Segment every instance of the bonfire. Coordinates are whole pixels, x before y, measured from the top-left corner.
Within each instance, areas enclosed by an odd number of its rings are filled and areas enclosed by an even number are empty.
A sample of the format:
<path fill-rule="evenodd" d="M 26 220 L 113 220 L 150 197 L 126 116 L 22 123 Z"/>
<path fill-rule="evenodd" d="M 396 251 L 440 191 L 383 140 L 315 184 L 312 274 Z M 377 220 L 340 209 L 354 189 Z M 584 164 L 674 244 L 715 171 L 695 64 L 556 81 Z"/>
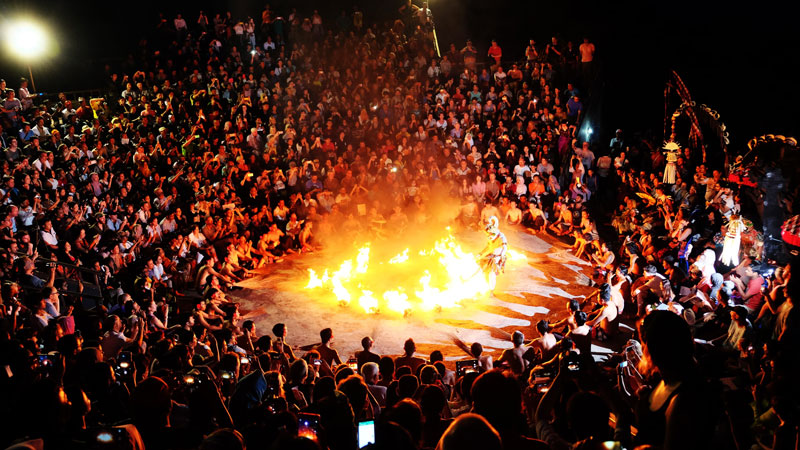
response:
<path fill-rule="evenodd" d="M 343 260 L 336 268 L 308 269 L 309 277 L 305 289 L 327 292 L 340 306 L 348 307 L 354 304 L 368 314 L 384 313 L 407 316 L 414 311 L 438 311 L 460 307 L 464 301 L 486 298 L 491 293 L 487 277 L 481 269 L 477 255 L 463 250 L 448 228 L 445 236 L 428 248 L 407 248 L 394 255 L 373 254 L 370 243 L 366 243 L 355 252 L 355 257 Z M 526 259 L 519 252 L 510 252 L 510 260 Z"/>

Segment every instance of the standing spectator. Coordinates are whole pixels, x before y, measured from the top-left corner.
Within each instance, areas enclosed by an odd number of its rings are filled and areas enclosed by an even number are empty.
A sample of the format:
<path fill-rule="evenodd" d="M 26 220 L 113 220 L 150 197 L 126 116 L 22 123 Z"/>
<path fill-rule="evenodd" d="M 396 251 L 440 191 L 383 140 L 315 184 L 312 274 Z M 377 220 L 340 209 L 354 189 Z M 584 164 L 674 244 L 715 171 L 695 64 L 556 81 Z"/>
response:
<path fill-rule="evenodd" d="M 502 57 L 502 48 L 498 45 L 496 40 L 492 40 L 491 45 L 488 51 L 487 55 L 495 61 L 495 65 L 499 65 Z"/>
<path fill-rule="evenodd" d="M 571 124 L 578 124 L 582 118 L 584 106 L 576 92 L 568 101 L 567 104 L 567 116 Z"/>
<path fill-rule="evenodd" d="M 538 52 L 536 48 L 535 42 L 532 38 L 526 48 L 525 54 L 528 64 L 532 64 L 538 60 L 539 56 Z"/>
<path fill-rule="evenodd" d="M 33 101 L 34 95 L 31 94 L 28 88 L 28 80 L 25 78 L 21 78 L 20 83 L 20 87 L 18 91 L 18 98 L 22 105 L 22 110 L 26 111 L 33 106 Z"/>
<path fill-rule="evenodd" d="M 590 42 L 588 38 L 584 38 L 582 43 L 579 47 L 581 67 L 581 75 L 586 86 L 590 85 L 593 78 L 593 63 L 595 51 L 595 45 Z"/>
<path fill-rule="evenodd" d="M 462 56 L 464 63 L 465 68 L 474 73 L 476 69 L 476 62 L 478 53 L 471 40 L 467 40 L 466 45 L 460 52 Z"/>
<path fill-rule="evenodd" d="M 186 34 L 188 30 L 187 24 L 185 20 L 179 12 L 174 20 L 174 24 L 175 28 L 179 41 L 183 39 Z"/>

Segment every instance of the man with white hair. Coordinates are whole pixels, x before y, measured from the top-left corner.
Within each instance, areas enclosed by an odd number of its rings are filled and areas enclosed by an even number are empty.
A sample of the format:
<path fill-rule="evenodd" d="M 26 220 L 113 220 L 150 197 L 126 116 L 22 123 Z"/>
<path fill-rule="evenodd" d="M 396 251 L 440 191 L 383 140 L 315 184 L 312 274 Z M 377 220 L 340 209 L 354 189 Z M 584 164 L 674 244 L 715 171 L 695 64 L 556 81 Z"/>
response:
<path fill-rule="evenodd" d="M 247 147 L 253 151 L 260 152 L 264 147 L 264 139 L 259 133 L 257 128 L 251 128 L 251 133 L 247 136 L 246 141 Z"/>
<path fill-rule="evenodd" d="M 362 366 L 361 371 L 362 376 L 367 385 L 369 391 L 381 407 L 386 406 L 386 397 L 387 387 L 378 385 L 380 377 L 378 364 L 374 362 L 367 362 Z"/>

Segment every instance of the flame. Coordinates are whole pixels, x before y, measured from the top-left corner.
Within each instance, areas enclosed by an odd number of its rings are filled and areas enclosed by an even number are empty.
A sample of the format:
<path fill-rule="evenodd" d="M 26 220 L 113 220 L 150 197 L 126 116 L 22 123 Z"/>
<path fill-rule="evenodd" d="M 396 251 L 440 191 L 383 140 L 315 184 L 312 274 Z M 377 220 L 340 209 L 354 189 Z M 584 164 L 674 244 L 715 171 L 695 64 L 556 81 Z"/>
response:
<path fill-rule="evenodd" d="M 507 254 L 507 256 L 508 260 L 513 261 L 527 261 L 527 256 L 524 254 L 520 252 L 516 251 L 512 249 L 508 249 Z"/>
<path fill-rule="evenodd" d="M 309 277 L 305 289 L 322 289 L 332 292 L 340 305 L 347 306 L 356 298 L 359 306 L 368 314 L 384 313 L 408 315 L 414 310 L 435 311 L 459 307 L 463 301 L 487 295 L 491 290 L 486 276 L 476 255 L 463 250 L 448 228 L 446 236 L 433 242 L 432 247 L 415 249 L 407 248 L 389 259 L 382 259 L 381 253 L 371 253 L 369 242 L 357 250 L 355 259 L 346 259 L 330 276 L 327 268 L 320 277 L 315 269 L 308 269 Z M 509 261 L 527 261 L 524 254 L 509 250 Z M 375 263 L 379 269 L 371 268 Z"/>
<path fill-rule="evenodd" d="M 397 255 L 391 259 L 389 260 L 389 264 L 397 264 L 402 263 L 408 261 L 409 257 L 408 254 L 410 249 L 406 248 L 403 252 Z"/>
<path fill-rule="evenodd" d="M 356 266 L 356 272 L 362 274 L 366 273 L 368 268 L 369 260 L 369 255 L 370 251 L 369 244 L 367 244 L 359 250 L 356 260 L 357 265 Z"/>
<path fill-rule="evenodd" d="M 420 278 L 419 282 L 422 286 L 422 290 L 414 292 L 421 301 L 421 306 L 423 310 L 441 309 L 440 304 L 447 300 L 442 294 L 442 292 L 437 288 L 430 286 L 431 279 L 432 277 L 429 271 L 426 270 L 424 275 Z"/>
<path fill-rule="evenodd" d="M 340 269 L 335 272 L 331 278 L 332 287 L 332 291 L 341 305 L 345 306 L 349 304 L 351 300 L 351 296 L 348 290 L 344 286 L 341 282 L 350 280 L 352 269 L 352 260 L 346 260 L 341 264 Z"/>
<path fill-rule="evenodd" d="M 411 304 L 408 300 L 408 295 L 398 290 L 384 291 L 383 297 L 389 310 L 397 312 L 406 315 L 411 309 Z"/>
<path fill-rule="evenodd" d="M 318 277 L 316 273 L 313 269 L 309 268 L 308 270 L 309 274 L 309 281 L 305 288 L 310 289 L 321 287 L 329 280 L 328 270 L 326 269 L 322 277 Z"/>
<path fill-rule="evenodd" d="M 359 299 L 359 303 L 362 308 L 368 313 L 378 313 L 379 304 L 378 300 L 374 297 L 372 292 L 368 290 L 362 290 L 362 294 Z"/>

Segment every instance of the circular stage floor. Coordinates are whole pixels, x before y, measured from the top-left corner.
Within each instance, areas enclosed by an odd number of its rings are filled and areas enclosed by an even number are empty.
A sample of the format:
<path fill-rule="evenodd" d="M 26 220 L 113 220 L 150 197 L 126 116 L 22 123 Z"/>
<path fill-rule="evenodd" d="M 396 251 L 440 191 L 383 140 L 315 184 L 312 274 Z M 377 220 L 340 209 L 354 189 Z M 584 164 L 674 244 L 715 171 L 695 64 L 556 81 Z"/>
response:
<path fill-rule="evenodd" d="M 344 361 L 360 349 L 360 341 L 366 335 L 375 340 L 373 351 L 382 355 L 401 355 L 404 341 L 411 336 L 416 342 L 418 355 L 427 359 L 431 351 L 439 349 L 449 362 L 469 357 L 456 343 L 481 342 L 485 352 L 497 358 L 503 349 L 511 348 L 510 335 L 515 330 L 523 331 L 527 340 L 536 336 L 535 323 L 542 318 L 557 320 L 565 316 L 566 300 L 588 296 L 595 289 L 588 286 L 591 269 L 590 264 L 573 256 L 562 243 L 547 235 L 535 236 L 520 231 L 504 230 L 511 249 L 524 254 L 528 260 L 509 261 L 504 274 L 499 276 L 494 296 L 463 303 L 463 306 L 436 312 L 415 312 L 405 318 L 395 314 L 367 314 L 354 302 L 345 307 L 338 306 L 330 295 L 320 295 L 320 290 L 307 290 L 303 288 L 308 281 L 307 268 L 316 268 L 321 255 L 316 253 L 297 255 L 258 271 L 257 275 L 241 283 L 242 289 L 229 297 L 239 302 L 242 315 L 255 321 L 258 334 L 268 334 L 275 323 L 284 322 L 288 328 L 287 342 L 302 352 L 319 342 L 319 330 L 329 327 L 334 331 L 334 346 Z M 472 230 L 455 235 L 465 251 L 478 253 L 486 241 L 484 235 Z"/>

